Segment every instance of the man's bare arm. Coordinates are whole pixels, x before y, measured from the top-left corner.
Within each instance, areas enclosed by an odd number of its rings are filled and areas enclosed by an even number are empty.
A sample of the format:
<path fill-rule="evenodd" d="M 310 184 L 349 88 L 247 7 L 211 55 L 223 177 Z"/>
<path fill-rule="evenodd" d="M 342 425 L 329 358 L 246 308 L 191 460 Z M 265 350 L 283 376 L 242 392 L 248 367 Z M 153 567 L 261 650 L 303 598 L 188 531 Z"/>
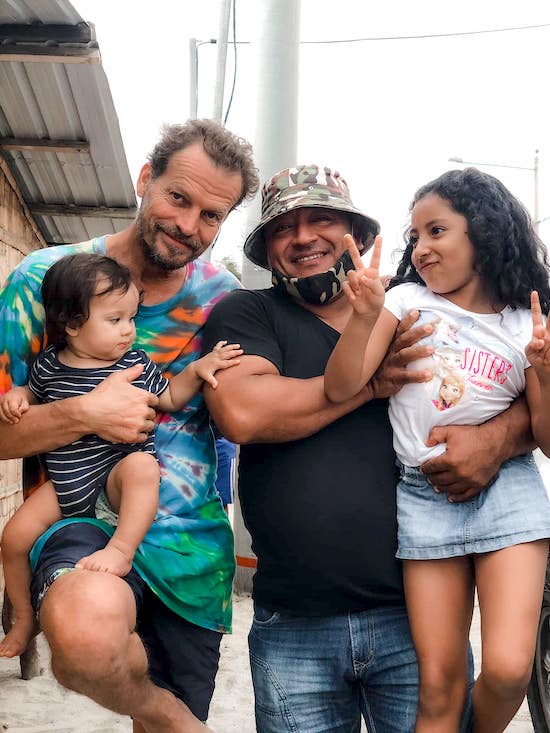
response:
<path fill-rule="evenodd" d="M 307 379 L 298 379 L 281 376 L 274 365 L 269 361 L 259 356 L 243 356 L 239 365 L 217 374 L 218 386 L 215 390 L 205 384 L 204 393 L 208 408 L 220 432 L 230 440 L 240 444 L 255 442 L 278 443 L 308 437 L 343 415 L 359 406 L 371 398 L 371 392 L 366 389 L 350 401 L 336 405 L 327 400 L 324 393 L 324 380 L 323 376 Z"/>
<path fill-rule="evenodd" d="M 506 460 L 530 451 L 536 447 L 532 437 L 530 416 L 525 397 L 520 397 L 513 402 L 509 408 L 492 419 L 478 426 L 451 426 L 434 428 L 431 432 L 427 444 L 432 446 L 445 441 L 447 450 L 441 455 L 426 462 L 420 468 L 435 488 L 449 494 L 449 500 L 459 502 L 471 499 L 487 486 Z"/>
<path fill-rule="evenodd" d="M 204 392 L 207 405 L 218 428 L 228 439 L 240 444 L 255 442 L 284 442 L 305 438 L 375 397 L 385 397 L 393 393 L 408 381 L 423 381 L 431 376 L 428 372 L 406 371 L 406 364 L 431 352 L 427 347 L 414 345 L 431 330 L 431 326 L 424 326 L 409 330 L 418 314 L 404 320 L 397 333 L 396 339 L 376 377 L 355 398 L 339 404 L 333 404 L 326 399 L 324 392 L 324 378 L 320 376 L 308 379 L 289 378 L 280 375 L 276 367 L 269 360 L 256 356 L 243 356 L 239 365 L 217 374 L 219 385 L 215 391 L 206 386 Z"/>
<path fill-rule="evenodd" d="M 94 433 L 109 441 L 122 443 L 143 442 L 154 427 L 155 409 L 158 398 L 145 390 L 133 386 L 130 382 L 140 374 L 142 366 L 135 367 L 113 374 L 88 394 L 42 405 L 31 406 L 16 425 L 0 424 L 0 459 L 18 458 L 45 452 L 73 442 L 85 434 Z"/>

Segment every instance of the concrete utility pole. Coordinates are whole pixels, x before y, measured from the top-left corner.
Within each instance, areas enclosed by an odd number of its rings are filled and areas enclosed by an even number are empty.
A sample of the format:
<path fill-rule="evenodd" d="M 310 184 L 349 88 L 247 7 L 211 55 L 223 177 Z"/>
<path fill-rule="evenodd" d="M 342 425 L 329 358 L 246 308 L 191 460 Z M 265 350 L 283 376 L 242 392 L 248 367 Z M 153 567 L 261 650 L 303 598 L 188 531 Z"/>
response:
<path fill-rule="evenodd" d="M 231 8 L 231 0 L 222 0 L 221 5 L 218 37 L 216 41 L 210 40 L 217 43 L 217 54 L 216 75 L 213 106 L 212 118 L 223 124 L 223 105 L 225 81 L 226 69 L 228 32 Z M 201 258 L 207 261 L 211 261 L 212 251 L 215 241 L 202 253 Z M 193 117 L 196 118 L 196 105 Z"/>
<path fill-rule="evenodd" d="M 189 66 L 190 70 L 189 89 L 189 115 L 190 119 L 197 119 L 197 99 L 198 79 L 197 56 L 197 46 L 198 42 L 196 38 L 189 38 Z"/>
<path fill-rule="evenodd" d="M 259 34 L 253 45 L 256 55 L 257 80 L 255 86 L 257 91 L 255 132 L 253 142 L 256 163 L 259 169 L 262 183 L 277 170 L 297 164 L 298 86 L 300 23 L 300 0 L 263 0 L 255 7 L 260 17 L 258 25 Z M 268 273 L 254 265 L 244 258 L 242 269 L 244 286 L 248 288 L 266 287 L 270 281 Z M 250 230 L 259 219 L 260 199 L 259 193 L 257 199 L 248 207 L 246 230 Z"/>
<path fill-rule="evenodd" d="M 252 138 L 256 164 L 259 169 L 262 183 L 277 170 L 297 164 L 298 91 L 300 0 L 263 0 L 255 9 L 261 16 L 258 26 L 259 34 L 253 45 L 256 55 L 257 80 L 254 88 L 257 89 L 255 134 Z M 245 528 L 237 498 L 234 507 L 234 528 L 237 565 L 234 586 L 236 592 L 249 593 L 252 588 L 252 579 L 256 564 L 249 534 Z M 260 288 L 269 285 L 270 280 L 269 273 L 251 263 L 243 257 L 242 271 L 244 285 L 248 288 Z M 247 209 L 246 231 L 250 231 L 259 220 L 260 212 L 260 193 Z"/>
<path fill-rule="evenodd" d="M 223 123 L 223 105 L 224 93 L 226 70 L 228 35 L 231 7 L 231 0 L 221 0 L 220 22 L 217 43 L 217 57 L 216 74 L 213 112 L 212 117 L 219 122 Z"/>

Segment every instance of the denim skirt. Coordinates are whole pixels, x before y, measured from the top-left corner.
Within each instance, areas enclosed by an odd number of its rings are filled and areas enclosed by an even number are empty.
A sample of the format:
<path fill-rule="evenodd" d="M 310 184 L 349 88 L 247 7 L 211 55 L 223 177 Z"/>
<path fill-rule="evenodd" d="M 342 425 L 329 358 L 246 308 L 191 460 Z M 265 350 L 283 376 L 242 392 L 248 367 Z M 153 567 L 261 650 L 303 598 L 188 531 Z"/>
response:
<path fill-rule="evenodd" d="M 398 462 L 401 475 L 397 490 L 398 544 L 397 557 L 401 559 L 437 559 L 495 551 L 509 546 L 550 537 L 550 503 L 546 489 L 532 455 L 528 454 L 505 461 L 493 482 L 470 501 L 459 503 L 450 503 L 445 493 L 436 493 L 418 468 L 405 466 Z"/>

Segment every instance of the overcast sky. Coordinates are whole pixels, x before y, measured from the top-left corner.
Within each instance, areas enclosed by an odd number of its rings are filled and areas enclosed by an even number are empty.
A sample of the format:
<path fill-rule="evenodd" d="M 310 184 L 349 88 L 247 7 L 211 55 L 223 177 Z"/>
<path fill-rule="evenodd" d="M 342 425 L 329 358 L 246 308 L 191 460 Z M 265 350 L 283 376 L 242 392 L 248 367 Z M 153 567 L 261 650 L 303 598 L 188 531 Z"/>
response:
<path fill-rule="evenodd" d="M 447 161 L 452 155 L 474 162 L 533 167 L 535 150 L 540 150 L 539 218 L 550 217 L 550 97 L 547 84 L 550 26 L 538 29 L 427 38 L 302 45 L 300 52 L 298 163 L 318 162 L 339 169 L 348 180 L 355 204 L 380 221 L 385 239 L 385 270 L 391 271 L 390 252 L 400 245 L 410 200 L 416 188 L 457 164 Z M 217 0 L 157 0 L 147 3 L 131 0 L 71 0 L 82 16 L 94 24 L 119 120 L 131 173 L 134 180 L 163 122 L 183 121 L 189 114 L 189 37 L 205 40 L 218 36 L 220 4 Z M 301 41 L 317 41 L 458 33 L 550 23 L 550 5 L 539 0 L 463 0 L 458 4 L 436 0 L 387 0 L 381 4 L 360 0 L 301 0 Z M 227 127 L 254 142 L 252 47 L 239 44 L 236 88 Z M 216 46 L 204 45 L 199 48 L 199 116 L 212 116 Z M 533 172 L 486 166 L 485 170 L 497 176 L 533 211 Z M 236 214 L 228 224 L 214 251 L 214 260 L 228 254 L 240 260 L 245 216 Z M 238 41 L 254 40 L 258 0 L 237 0 L 236 24 Z M 229 48 L 226 91 L 232 86 L 232 52 Z M 550 220 L 540 225 L 541 237 L 550 243 Z"/>

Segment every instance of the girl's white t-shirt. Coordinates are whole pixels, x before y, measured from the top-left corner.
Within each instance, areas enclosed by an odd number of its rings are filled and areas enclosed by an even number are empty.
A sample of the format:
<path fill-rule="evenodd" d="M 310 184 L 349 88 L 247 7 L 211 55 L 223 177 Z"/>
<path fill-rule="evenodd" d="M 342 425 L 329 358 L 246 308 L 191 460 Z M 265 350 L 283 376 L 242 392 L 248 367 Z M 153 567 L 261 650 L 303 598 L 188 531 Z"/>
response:
<path fill-rule="evenodd" d="M 424 444 L 432 427 L 442 425 L 475 425 L 485 422 L 504 410 L 525 388 L 525 369 L 529 367 L 524 350 L 532 335 L 531 310 L 506 307 L 499 313 L 479 314 L 464 310 L 425 287 L 414 283 L 406 283 L 390 289 L 386 294 L 384 307 L 400 320 L 412 309 L 420 310 L 418 324 L 433 323 L 435 331 L 421 342 L 434 347 L 434 354 L 429 358 L 418 360 L 408 366 L 409 370 L 428 369 L 434 373 L 431 382 L 405 385 L 390 401 L 389 414 L 394 433 L 394 448 L 400 461 L 407 466 L 419 466 L 427 460 L 445 451 L 445 443 L 429 448 Z"/>

